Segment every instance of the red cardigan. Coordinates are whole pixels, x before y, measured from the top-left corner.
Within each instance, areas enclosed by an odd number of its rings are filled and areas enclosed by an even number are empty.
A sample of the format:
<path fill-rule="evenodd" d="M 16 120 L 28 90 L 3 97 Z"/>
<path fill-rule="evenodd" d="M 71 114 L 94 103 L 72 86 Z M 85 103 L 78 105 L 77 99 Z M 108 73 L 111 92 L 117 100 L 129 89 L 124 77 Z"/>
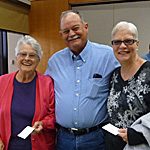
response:
<path fill-rule="evenodd" d="M 54 93 L 53 83 L 51 78 L 37 72 L 36 85 L 36 95 L 35 112 L 34 117 L 32 122 L 32 126 L 37 121 L 42 121 L 43 123 L 43 130 L 37 135 L 31 135 L 32 150 L 55 150 L 55 138 L 56 134 L 55 129 L 55 122 Z M 4 75 L 0 76 L 0 140 L 2 140 L 5 146 L 4 150 L 8 149 L 9 140 L 11 135 L 11 105 L 13 90 L 14 90 L 13 83 L 15 76 L 16 75 L 18 71 L 17 72 L 11 73 Z"/>

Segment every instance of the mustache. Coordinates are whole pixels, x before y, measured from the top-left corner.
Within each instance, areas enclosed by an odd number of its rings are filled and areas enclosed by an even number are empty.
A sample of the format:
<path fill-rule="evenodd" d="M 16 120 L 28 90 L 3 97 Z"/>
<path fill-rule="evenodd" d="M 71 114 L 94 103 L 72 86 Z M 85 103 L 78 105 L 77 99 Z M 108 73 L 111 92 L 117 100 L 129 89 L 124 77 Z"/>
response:
<path fill-rule="evenodd" d="M 68 42 L 69 41 L 80 38 L 80 36 L 78 35 L 74 35 L 76 36 L 70 37 L 68 38 Z"/>

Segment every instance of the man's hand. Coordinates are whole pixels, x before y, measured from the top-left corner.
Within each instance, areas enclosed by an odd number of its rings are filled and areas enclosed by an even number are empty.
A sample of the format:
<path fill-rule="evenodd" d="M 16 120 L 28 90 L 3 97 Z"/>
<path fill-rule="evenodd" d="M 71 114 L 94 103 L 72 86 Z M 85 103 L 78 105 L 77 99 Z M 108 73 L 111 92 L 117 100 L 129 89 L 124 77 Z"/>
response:
<path fill-rule="evenodd" d="M 128 143 L 127 131 L 127 127 L 126 129 L 121 129 L 117 131 L 119 132 L 118 136 L 122 137 L 123 140 Z"/>
<path fill-rule="evenodd" d="M 43 128 L 43 123 L 40 121 L 38 121 L 34 123 L 33 128 L 35 128 L 33 132 L 30 134 L 35 135 L 36 135 L 40 133 Z"/>
<path fill-rule="evenodd" d="M 0 150 L 4 150 L 4 145 L 1 139 L 0 141 Z"/>

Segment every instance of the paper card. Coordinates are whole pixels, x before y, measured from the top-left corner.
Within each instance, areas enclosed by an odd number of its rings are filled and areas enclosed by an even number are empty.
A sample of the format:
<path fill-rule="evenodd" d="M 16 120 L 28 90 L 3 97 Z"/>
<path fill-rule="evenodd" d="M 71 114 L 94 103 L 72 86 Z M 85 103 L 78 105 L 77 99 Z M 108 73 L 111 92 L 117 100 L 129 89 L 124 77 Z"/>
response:
<path fill-rule="evenodd" d="M 118 128 L 113 125 L 109 123 L 108 124 L 102 127 L 102 128 L 115 135 L 119 134 L 118 130 L 120 129 Z"/>
<path fill-rule="evenodd" d="M 32 133 L 32 132 L 35 128 L 28 126 L 24 128 L 17 136 L 22 138 L 25 139 L 26 139 L 28 135 Z"/>

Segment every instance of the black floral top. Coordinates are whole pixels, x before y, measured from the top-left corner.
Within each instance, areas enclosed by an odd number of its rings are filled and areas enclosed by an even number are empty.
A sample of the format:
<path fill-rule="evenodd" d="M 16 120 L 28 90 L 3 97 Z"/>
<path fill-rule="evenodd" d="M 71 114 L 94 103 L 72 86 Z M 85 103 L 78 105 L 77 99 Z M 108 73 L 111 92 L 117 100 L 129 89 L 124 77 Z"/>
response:
<path fill-rule="evenodd" d="M 141 116 L 149 112 L 150 112 L 150 61 L 149 63 L 148 61 L 144 63 L 133 77 L 126 81 L 123 80 L 120 73 L 120 67 L 115 70 L 112 75 L 111 82 L 110 95 L 109 93 L 107 104 L 109 120 L 112 124 L 119 128 L 126 128 L 131 126 L 131 124 Z"/>

